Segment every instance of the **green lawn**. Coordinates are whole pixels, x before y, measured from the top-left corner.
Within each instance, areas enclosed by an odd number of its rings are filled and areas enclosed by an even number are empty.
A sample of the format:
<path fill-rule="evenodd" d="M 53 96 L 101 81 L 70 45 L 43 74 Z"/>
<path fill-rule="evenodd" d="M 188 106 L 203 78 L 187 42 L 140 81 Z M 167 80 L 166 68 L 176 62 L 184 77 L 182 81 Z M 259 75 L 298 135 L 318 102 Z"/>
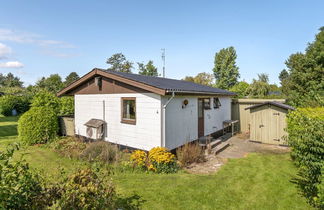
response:
<path fill-rule="evenodd" d="M 251 154 L 246 158 L 231 160 L 225 165 L 216 174 L 210 175 L 195 175 L 182 172 L 167 175 L 161 174 L 122 172 L 116 172 L 113 178 L 116 184 L 118 193 L 125 198 L 132 198 L 139 197 L 142 202 L 141 208 L 146 209 L 311 209 L 304 198 L 298 194 L 296 186 L 292 181 L 296 173 L 296 169 L 292 163 L 288 154 Z M 58 168 L 63 167 L 69 172 L 83 166 L 82 162 L 61 157 L 50 149 L 43 146 L 31 146 L 20 150 L 18 155 L 24 153 L 26 159 L 32 167 L 42 170 L 49 176 L 54 177 L 58 175 Z M 8 144 L 17 140 L 16 121 L 17 117 L 0 117 L 0 151 Z"/>

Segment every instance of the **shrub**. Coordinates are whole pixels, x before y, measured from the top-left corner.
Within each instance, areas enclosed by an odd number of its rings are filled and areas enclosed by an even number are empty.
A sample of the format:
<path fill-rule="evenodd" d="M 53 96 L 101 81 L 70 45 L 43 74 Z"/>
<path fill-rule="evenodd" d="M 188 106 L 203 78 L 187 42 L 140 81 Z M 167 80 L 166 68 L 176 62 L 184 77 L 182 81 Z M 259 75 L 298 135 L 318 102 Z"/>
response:
<path fill-rule="evenodd" d="M 15 150 L 19 149 L 18 145 L 11 145 L 7 147 L 6 152 L 0 152 L 0 209 L 38 209 L 44 207 L 45 203 L 39 202 L 43 200 L 39 198 L 41 197 L 43 190 L 41 177 L 37 174 L 32 172 L 29 167 L 29 166 L 25 161 L 21 160 L 15 162 L 11 161 Z"/>
<path fill-rule="evenodd" d="M 60 103 L 59 98 L 54 95 L 54 94 L 44 90 L 41 90 L 34 96 L 32 100 L 31 107 L 47 107 L 52 109 L 57 113 L 59 112 L 60 108 Z"/>
<path fill-rule="evenodd" d="M 183 146 L 177 149 L 177 158 L 178 160 L 181 164 L 181 166 L 187 166 L 192 163 L 197 163 L 206 161 L 205 160 L 205 156 L 204 156 L 202 148 L 200 147 L 198 143 L 188 143 Z"/>
<path fill-rule="evenodd" d="M 61 97 L 60 100 L 60 109 L 59 114 L 60 116 L 65 115 L 73 115 L 74 113 L 74 98 L 69 96 L 67 97 Z"/>
<path fill-rule="evenodd" d="M 321 176 L 319 181 L 320 181 L 318 185 L 317 184 L 318 198 L 316 201 L 317 206 L 321 209 L 324 209 L 324 167 L 323 165 L 321 172 Z"/>
<path fill-rule="evenodd" d="M 108 176 L 99 176 L 89 168 L 84 170 L 80 170 L 76 173 L 72 175 L 67 179 L 66 179 L 62 185 L 62 194 L 60 199 L 55 203 L 54 207 L 62 209 L 114 209 L 115 205 L 115 201 L 116 195 L 115 188 Z"/>
<path fill-rule="evenodd" d="M 12 110 L 14 109 L 19 113 L 17 114 L 21 114 L 27 111 L 29 108 L 30 103 L 28 97 L 24 96 L 7 95 L 3 95 L 5 96 L 0 97 L 0 114 L 2 114 L 6 116 L 11 116 L 12 114 Z"/>
<path fill-rule="evenodd" d="M 134 164 L 135 165 L 141 167 L 141 168 L 145 168 L 147 164 L 148 160 L 147 153 L 141 150 L 135 150 L 131 155 L 130 160 L 131 158 L 131 160 Z"/>
<path fill-rule="evenodd" d="M 54 139 L 57 135 L 58 131 L 58 121 L 56 113 L 51 108 L 45 107 L 33 107 L 28 111 L 21 116 L 18 122 L 18 132 L 20 140 L 25 143 L 29 145 L 40 143 L 45 143 L 49 141 Z"/>
<path fill-rule="evenodd" d="M 292 149 L 291 154 L 292 157 L 298 167 L 298 171 L 301 178 L 299 184 L 308 199 L 312 203 L 317 199 L 318 195 L 318 190 L 316 187 L 320 182 L 321 173 L 321 169 L 324 165 L 324 107 L 319 108 L 300 108 L 295 111 L 289 113 L 287 120 L 288 124 L 287 129 L 289 135 L 288 138 L 288 142 Z"/>
<path fill-rule="evenodd" d="M 87 147 L 82 153 L 80 157 L 83 159 L 90 161 L 101 161 L 107 163 L 112 163 L 116 161 L 117 161 L 119 155 L 119 151 L 117 147 L 116 146 L 104 141 L 95 141 L 97 142 L 90 143 Z"/>
<path fill-rule="evenodd" d="M 78 158 L 86 148 L 86 143 L 83 142 L 79 139 L 75 137 L 66 137 L 59 140 L 55 141 L 50 145 L 56 152 L 65 157 L 72 158 Z"/>
<path fill-rule="evenodd" d="M 173 173 L 177 171 L 178 169 L 175 156 L 166 149 L 167 148 L 161 147 L 155 147 L 150 150 L 149 153 L 148 157 L 149 157 L 150 166 L 148 168 L 159 173 Z"/>

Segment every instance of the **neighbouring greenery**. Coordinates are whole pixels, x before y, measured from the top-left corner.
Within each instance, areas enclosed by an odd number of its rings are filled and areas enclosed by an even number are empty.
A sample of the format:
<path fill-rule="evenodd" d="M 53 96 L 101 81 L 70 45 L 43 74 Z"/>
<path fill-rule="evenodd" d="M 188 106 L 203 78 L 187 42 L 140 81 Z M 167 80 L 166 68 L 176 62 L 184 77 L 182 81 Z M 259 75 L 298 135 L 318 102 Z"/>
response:
<path fill-rule="evenodd" d="M 200 163 L 205 161 L 205 158 L 203 149 L 200 147 L 198 143 L 186 143 L 186 144 L 176 150 L 177 156 L 178 161 L 180 162 L 181 166 L 187 166 L 193 163 Z"/>
<path fill-rule="evenodd" d="M 0 209 L 36 209 L 43 208 L 45 204 L 40 197 L 43 191 L 42 180 L 38 174 L 31 171 L 28 164 L 23 160 L 13 161 L 12 158 L 15 150 L 16 150 L 20 147 L 16 144 L 14 145 L 8 146 L 6 150 L 2 152 L 0 150 Z"/>
<path fill-rule="evenodd" d="M 244 98 L 242 97 L 247 96 L 247 91 L 250 85 L 248 85 L 250 84 L 244 81 L 241 81 L 239 82 L 229 89 L 231 91 L 237 93 L 237 97 L 240 98 Z"/>
<path fill-rule="evenodd" d="M 156 68 L 153 64 L 153 61 L 151 60 L 149 60 L 147 64 L 141 63 L 139 62 L 137 63 L 138 65 L 139 74 L 142 75 L 151 76 L 155 76 L 155 77 L 159 76 L 158 72 L 157 67 Z"/>
<path fill-rule="evenodd" d="M 59 98 L 59 110 L 60 108 L 59 114 L 60 116 L 67 115 L 73 115 L 74 113 L 74 97 L 68 96 L 64 97 Z"/>
<path fill-rule="evenodd" d="M 65 86 L 67 86 L 73 82 L 79 79 L 80 78 L 78 74 L 76 72 L 72 72 L 65 78 L 64 85 Z"/>
<path fill-rule="evenodd" d="M 249 87 L 246 91 L 249 96 L 252 97 L 262 98 L 268 95 L 270 90 L 270 86 L 268 82 L 269 81 L 268 76 L 267 74 L 258 74 L 258 79 L 253 79 L 253 81 Z"/>
<path fill-rule="evenodd" d="M 116 208 L 115 204 L 116 200 L 116 193 L 115 188 L 108 173 L 100 176 L 91 169 L 84 169 L 78 171 L 66 179 L 59 185 L 60 189 L 61 195 L 54 205 L 55 208 L 59 207 L 59 209 L 112 209 Z"/>
<path fill-rule="evenodd" d="M 293 181 L 296 176 L 296 168 L 292 162 L 288 154 L 258 154 L 249 154 L 247 157 L 238 159 L 231 159 L 216 173 L 208 175 L 203 175 L 189 174 L 182 171 L 172 174 L 161 174 L 141 172 L 140 170 L 135 170 L 115 171 L 111 176 L 115 184 L 118 195 L 118 199 L 126 206 L 137 202 L 140 209 L 181 209 L 184 205 L 188 209 L 212 209 L 216 207 L 222 209 L 314 209 L 306 203 L 306 199 L 299 194 Z M 55 152 L 52 148 L 48 147 L 35 145 L 22 148 L 16 152 L 13 158 L 14 161 L 18 160 L 22 154 L 32 169 L 37 169 L 43 171 L 47 182 L 56 182 L 64 178 L 58 169 L 63 168 L 66 174 L 70 176 L 79 168 L 87 169 L 83 161 L 72 158 L 65 158 Z M 4 117 L 0 116 L 0 151 L 2 151 L 8 143 L 18 141 L 16 136 L 17 132 L 15 128 L 17 117 Z M 132 209 L 124 206 L 122 209 Z M 9 130 L 7 126 L 11 126 Z"/>
<path fill-rule="evenodd" d="M 65 137 L 52 142 L 50 145 L 50 148 L 53 148 L 55 152 L 65 157 L 72 158 L 79 158 L 83 151 L 86 149 L 87 145 L 86 143 L 76 137 Z"/>
<path fill-rule="evenodd" d="M 23 114 L 20 118 L 18 122 L 18 127 L 19 139 L 26 144 L 29 145 L 44 143 L 46 143 L 56 138 L 59 129 L 58 124 L 57 113 L 53 109 L 43 106 L 45 107 L 33 107 L 28 111 Z"/>
<path fill-rule="evenodd" d="M 213 70 L 216 81 L 216 86 L 219 88 L 225 89 L 229 89 L 234 86 L 238 82 L 238 78 L 240 77 L 239 71 L 239 67 L 236 64 L 236 59 L 237 57 L 236 52 L 234 47 L 227 47 L 229 48 L 224 48 L 219 51 L 219 52 L 215 54 L 214 65 L 214 66 Z"/>
<path fill-rule="evenodd" d="M 214 76 L 215 75 L 204 72 L 202 72 L 193 77 L 191 76 L 186 76 L 183 80 L 196 83 L 199 84 L 210 86 L 213 86 L 214 82 Z"/>
<path fill-rule="evenodd" d="M 173 173 L 177 172 L 178 168 L 178 166 L 176 162 L 176 157 L 165 148 L 163 147 L 156 147 L 151 149 L 148 153 L 145 152 L 140 150 L 136 150 L 132 153 L 130 158 L 134 165 L 146 170 L 153 171 L 157 173 Z"/>
<path fill-rule="evenodd" d="M 46 209 L 49 207 L 56 209 L 113 209 L 117 200 L 116 192 L 109 173 L 109 170 L 100 170 L 96 172 L 89 168 L 83 169 L 79 169 L 76 173 L 52 183 L 48 183 L 39 173 L 30 169 L 29 164 L 22 160 L 13 160 L 14 151 L 18 149 L 18 145 L 10 145 L 4 152 L 0 152 L 0 209 Z M 60 176 L 64 175 L 62 172 Z"/>
<path fill-rule="evenodd" d="M 281 72 L 280 76 L 283 90 L 288 97 L 290 104 L 294 106 L 300 106 L 305 107 L 310 106 L 314 107 L 319 106 L 324 106 L 324 38 L 324 27 L 322 27 L 312 43 L 309 44 L 304 53 L 299 52 L 291 55 L 286 61 L 287 70 Z"/>
<path fill-rule="evenodd" d="M 64 84 L 60 75 L 56 74 L 51 74 L 48 78 L 44 77 L 37 81 L 35 86 L 53 93 L 56 93 L 64 87 Z"/>
<path fill-rule="evenodd" d="M 41 90 L 43 91 L 40 91 L 34 96 L 32 100 L 31 107 L 44 107 L 52 109 L 55 113 L 59 113 L 60 109 L 60 103 L 59 98 L 55 96 L 55 94 L 45 90 Z"/>
<path fill-rule="evenodd" d="M 11 116 L 13 110 L 16 110 L 17 114 L 21 114 L 25 112 L 29 109 L 30 103 L 30 101 L 28 97 L 26 96 L 8 95 L 3 95 L 5 96 L 0 97 L 0 114 L 7 116 Z"/>
<path fill-rule="evenodd" d="M 100 161 L 106 163 L 112 163 L 116 162 L 119 158 L 121 152 L 118 150 L 117 146 L 104 141 L 96 141 L 98 142 L 89 143 L 86 148 L 80 155 L 81 159 L 87 160 L 91 162 L 96 161 Z"/>
<path fill-rule="evenodd" d="M 19 80 L 21 79 L 20 78 L 11 73 L 9 73 L 6 75 L 5 75 L 1 73 L 0 74 L 0 87 L 20 87 L 20 89 L 23 85 L 23 82 Z"/>
<path fill-rule="evenodd" d="M 319 108 L 299 108 L 295 111 L 289 113 L 287 119 L 288 125 L 287 130 L 289 134 L 288 138 L 288 142 L 292 149 L 291 154 L 292 157 L 298 167 L 298 173 L 300 177 L 299 184 L 303 192 L 312 204 L 324 206 L 324 203 L 319 204 L 317 201 L 319 197 L 324 195 L 318 193 L 317 185 L 321 183 L 321 170 L 324 166 L 324 106 Z"/>
<path fill-rule="evenodd" d="M 106 63 L 110 65 L 111 66 L 107 69 L 110 70 L 120 72 L 132 73 L 130 72 L 132 72 L 133 64 L 133 63 L 127 60 L 125 56 L 121 53 L 115 53 L 117 54 L 113 54 L 110 58 L 107 59 Z"/>

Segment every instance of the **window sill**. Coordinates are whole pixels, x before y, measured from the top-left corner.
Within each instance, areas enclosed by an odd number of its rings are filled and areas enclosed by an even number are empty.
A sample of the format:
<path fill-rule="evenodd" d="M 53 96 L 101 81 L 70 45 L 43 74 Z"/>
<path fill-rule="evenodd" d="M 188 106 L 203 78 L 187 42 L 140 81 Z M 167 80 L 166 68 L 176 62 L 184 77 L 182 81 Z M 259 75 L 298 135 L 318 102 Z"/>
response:
<path fill-rule="evenodd" d="M 122 118 L 121 123 L 128 124 L 136 125 L 136 120 L 127 119 L 123 119 Z"/>

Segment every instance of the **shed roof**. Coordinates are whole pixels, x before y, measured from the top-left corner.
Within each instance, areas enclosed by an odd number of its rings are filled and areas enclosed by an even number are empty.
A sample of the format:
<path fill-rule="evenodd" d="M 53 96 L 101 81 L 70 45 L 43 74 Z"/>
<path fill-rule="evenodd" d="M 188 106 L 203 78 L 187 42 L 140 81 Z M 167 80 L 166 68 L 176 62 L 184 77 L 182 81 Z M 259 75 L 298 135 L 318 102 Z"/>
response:
<path fill-rule="evenodd" d="M 98 128 L 102 125 L 105 124 L 105 121 L 97 119 L 92 119 L 90 120 L 83 125 L 85 125 L 89 127 Z"/>
<path fill-rule="evenodd" d="M 260 104 L 258 104 L 245 108 L 245 110 L 250 109 L 256 108 L 264 105 L 272 105 L 285 109 L 290 110 L 294 110 L 295 108 L 286 104 L 280 103 L 281 102 L 272 101 L 268 101 Z"/>

